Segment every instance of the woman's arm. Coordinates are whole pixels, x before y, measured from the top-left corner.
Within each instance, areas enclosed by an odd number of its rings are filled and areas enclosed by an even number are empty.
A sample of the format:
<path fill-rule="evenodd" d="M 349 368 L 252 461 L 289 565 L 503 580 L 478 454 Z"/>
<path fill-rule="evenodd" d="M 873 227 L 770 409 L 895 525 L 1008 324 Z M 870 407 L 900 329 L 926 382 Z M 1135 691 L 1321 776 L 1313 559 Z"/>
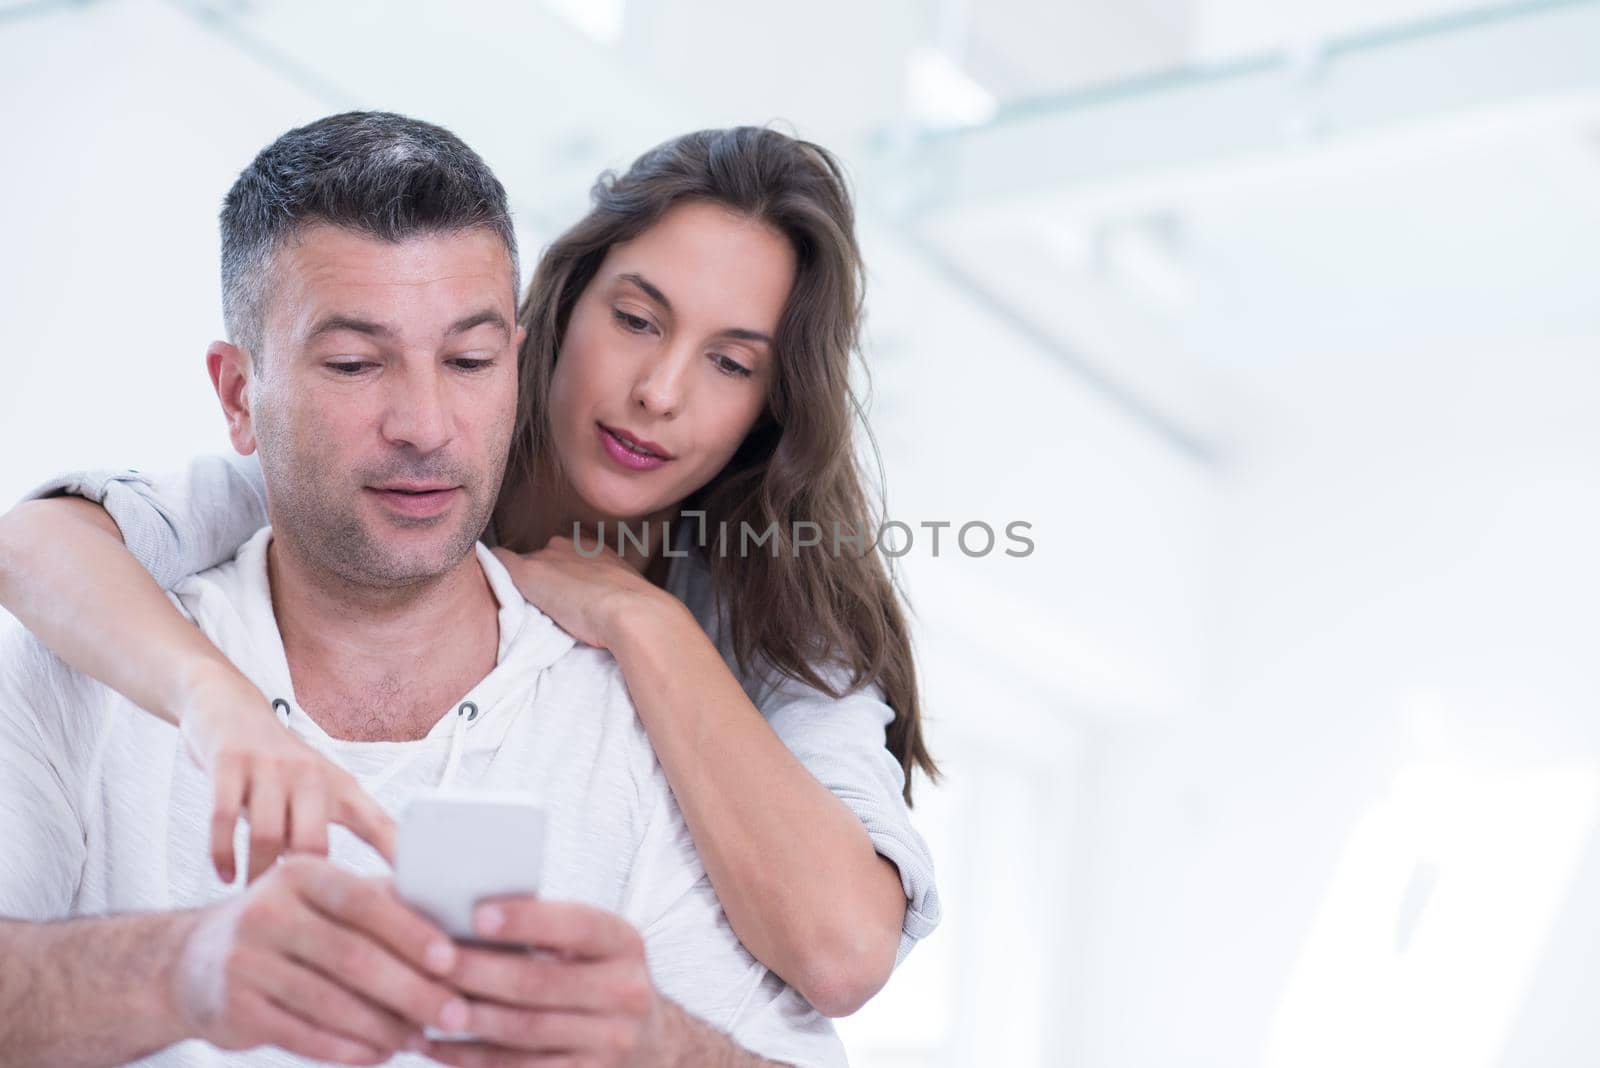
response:
<path fill-rule="evenodd" d="M 213 859 L 223 880 L 234 878 L 233 829 L 242 810 L 250 814 L 252 879 L 285 848 L 326 854 L 327 821 L 341 822 L 391 856 L 393 824 L 351 777 L 277 723 L 264 696 L 179 610 L 127 549 L 118 526 L 99 505 L 68 497 L 24 501 L 0 519 L 0 603 L 69 665 L 115 689 L 146 710 L 181 728 L 192 755 L 212 776 L 214 788 Z"/>
<path fill-rule="evenodd" d="M 0 519 L 0 602 L 69 666 L 103 682 L 169 723 L 180 723 L 178 712 L 192 690 L 208 684 L 211 675 L 239 674 L 207 638 L 183 617 L 143 567 L 127 551 L 115 521 L 97 504 L 71 497 L 24 501 Z"/>
<path fill-rule="evenodd" d="M 609 550 L 593 557 L 578 554 L 569 539 L 559 537 L 527 557 L 496 549 L 524 595 L 580 640 L 612 651 L 729 921 L 747 949 L 828 1016 L 850 1015 L 880 989 L 894 968 L 907 918 L 907 898 L 897 866 L 879 855 L 860 817 L 803 765 L 750 699 L 703 628 L 683 602 L 645 580 Z"/>
<path fill-rule="evenodd" d="M 860 819 L 802 765 L 754 706 L 695 617 L 675 598 L 663 596 L 650 611 L 635 611 L 619 619 L 608 641 L 729 921 L 748 950 L 799 991 L 824 1015 L 843 1016 L 855 1012 L 883 986 L 895 966 L 908 901 L 896 866 L 878 854 Z"/>

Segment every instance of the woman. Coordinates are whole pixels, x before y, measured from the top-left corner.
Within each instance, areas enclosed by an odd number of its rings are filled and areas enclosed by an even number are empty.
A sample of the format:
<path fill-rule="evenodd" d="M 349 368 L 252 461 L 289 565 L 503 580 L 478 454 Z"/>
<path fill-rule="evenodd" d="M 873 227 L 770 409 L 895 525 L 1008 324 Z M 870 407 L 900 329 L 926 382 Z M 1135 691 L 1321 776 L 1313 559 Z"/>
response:
<path fill-rule="evenodd" d="M 825 150 L 766 129 L 740 128 L 688 134 L 644 154 L 625 175 L 596 184 L 593 210 L 547 250 L 520 308 L 520 419 L 490 534 L 524 596 L 576 637 L 614 653 L 732 926 L 750 951 L 827 1015 L 850 1014 L 879 989 L 902 954 L 938 921 L 930 858 L 906 818 L 912 770 L 936 771 L 921 738 L 917 689 L 905 620 L 883 562 L 871 546 L 872 521 L 852 451 L 849 361 L 858 337 L 861 275 L 851 204 L 838 165 Z M 96 480 L 72 475 L 44 489 L 94 498 L 28 501 L 0 522 L 0 601 L 70 663 L 180 726 L 215 787 L 213 854 L 220 876 L 233 878 L 232 832 L 242 811 L 250 818 L 250 878 L 284 849 L 326 853 L 328 821 L 342 823 L 392 856 L 392 824 L 352 778 L 266 715 L 267 699 L 175 611 L 144 566 L 168 583 L 227 558 L 266 518 L 255 465 L 208 457 L 172 485 L 131 474 Z M 823 545 L 796 547 L 792 533 L 799 522 L 818 523 Z M 596 555 L 594 538 L 616 545 L 619 523 L 637 536 Z M 341 357 L 340 373 L 363 374 L 363 360 Z M 748 547 L 743 530 L 778 541 Z"/>

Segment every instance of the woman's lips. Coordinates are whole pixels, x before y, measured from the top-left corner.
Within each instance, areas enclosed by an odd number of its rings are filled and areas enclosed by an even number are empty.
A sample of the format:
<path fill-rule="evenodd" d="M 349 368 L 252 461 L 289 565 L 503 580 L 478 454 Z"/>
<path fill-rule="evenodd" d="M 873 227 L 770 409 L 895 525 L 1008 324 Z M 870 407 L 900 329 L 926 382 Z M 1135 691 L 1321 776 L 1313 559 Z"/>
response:
<path fill-rule="evenodd" d="M 646 471 L 656 469 L 668 462 L 665 458 L 635 452 L 602 425 L 597 425 L 603 449 L 617 464 L 630 471 Z"/>
<path fill-rule="evenodd" d="M 410 518 L 430 518 L 443 514 L 452 506 L 459 491 L 458 487 L 417 492 L 368 487 L 368 491 L 372 493 L 391 510 Z"/>

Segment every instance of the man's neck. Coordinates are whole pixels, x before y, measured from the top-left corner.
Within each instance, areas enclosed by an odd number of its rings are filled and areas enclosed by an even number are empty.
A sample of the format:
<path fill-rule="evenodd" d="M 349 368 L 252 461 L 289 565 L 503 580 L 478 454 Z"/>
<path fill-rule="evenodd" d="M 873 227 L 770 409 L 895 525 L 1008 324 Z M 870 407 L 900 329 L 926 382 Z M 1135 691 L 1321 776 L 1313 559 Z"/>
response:
<path fill-rule="evenodd" d="M 474 552 L 441 576 L 400 588 L 373 588 L 351 582 L 310 563 L 290 545 L 275 537 L 268 548 L 268 575 L 273 605 L 297 699 L 330 736 L 358 740 L 404 740 L 423 736 L 449 704 L 493 670 L 498 650 L 498 602 Z"/>

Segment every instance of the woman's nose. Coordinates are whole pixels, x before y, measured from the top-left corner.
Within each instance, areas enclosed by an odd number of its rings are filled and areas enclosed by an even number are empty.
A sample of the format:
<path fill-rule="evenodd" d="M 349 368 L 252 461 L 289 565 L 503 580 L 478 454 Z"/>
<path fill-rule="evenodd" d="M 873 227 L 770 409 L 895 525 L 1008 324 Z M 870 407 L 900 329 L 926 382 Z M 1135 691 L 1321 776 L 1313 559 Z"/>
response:
<path fill-rule="evenodd" d="M 688 360 L 683 353 L 668 352 L 643 364 L 633 387 L 632 400 L 644 411 L 659 418 L 672 418 L 682 410 Z"/>

